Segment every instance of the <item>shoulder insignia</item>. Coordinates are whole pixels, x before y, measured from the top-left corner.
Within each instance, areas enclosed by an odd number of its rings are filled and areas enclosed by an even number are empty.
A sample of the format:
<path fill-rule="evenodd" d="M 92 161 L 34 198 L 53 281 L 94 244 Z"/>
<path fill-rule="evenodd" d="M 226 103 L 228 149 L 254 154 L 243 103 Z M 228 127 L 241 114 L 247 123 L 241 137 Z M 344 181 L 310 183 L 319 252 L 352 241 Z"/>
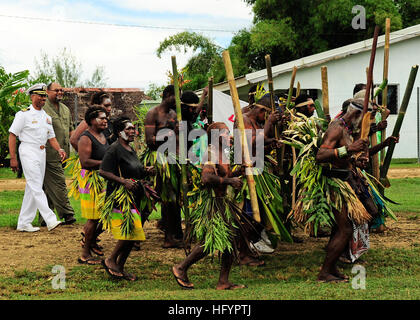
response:
<path fill-rule="evenodd" d="M 25 112 L 29 110 L 28 108 L 25 108 L 20 111 Z"/>

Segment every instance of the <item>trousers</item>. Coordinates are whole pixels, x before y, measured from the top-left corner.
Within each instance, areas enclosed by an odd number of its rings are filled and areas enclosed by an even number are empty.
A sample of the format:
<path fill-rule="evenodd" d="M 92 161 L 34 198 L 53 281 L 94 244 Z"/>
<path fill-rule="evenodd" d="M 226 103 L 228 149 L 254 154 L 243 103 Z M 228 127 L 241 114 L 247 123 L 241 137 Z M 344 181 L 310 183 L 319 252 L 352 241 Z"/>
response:
<path fill-rule="evenodd" d="M 49 207 L 47 198 L 43 190 L 43 185 L 46 163 L 46 154 L 45 149 L 40 149 L 40 145 L 22 142 L 19 147 L 19 153 L 21 160 L 23 172 L 26 180 L 26 186 L 18 221 L 17 227 L 20 228 L 32 224 L 38 209 L 47 226 L 48 226 L 58 221 L 55 214 Z"/>
<path fill-rule="evenodd" d="M 49 206 L 52 210 L 56 209 L 59 218 L 64 218 L 67 216 L 74 216 L 74 211 L 70 203 L 67 193 L 67 188 L 65 180 L 64 170 L 62 166 L 61 162 L 53 161 L 47 161 L 43 187 L 48 200 Z"/>

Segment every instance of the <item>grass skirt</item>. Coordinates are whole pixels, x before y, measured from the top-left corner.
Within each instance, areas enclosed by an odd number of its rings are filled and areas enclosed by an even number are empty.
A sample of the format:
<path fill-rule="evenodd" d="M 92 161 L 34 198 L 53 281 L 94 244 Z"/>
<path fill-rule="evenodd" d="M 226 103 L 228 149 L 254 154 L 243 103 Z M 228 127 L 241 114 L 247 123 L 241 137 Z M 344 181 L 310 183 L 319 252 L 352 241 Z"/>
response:
<path fill-rule="evenodd" d="M 80 174 L 77 179 L 79 187 L 78 187 L 81 204 L 81 209 L 82 217 L 88 219 L 96 220 L 100 218 L 99 203 L 102 199 L 104 191 L 104 180 L 98 174 L 95 170 L 92 171 L 84 169 L 81 169 Z"/>

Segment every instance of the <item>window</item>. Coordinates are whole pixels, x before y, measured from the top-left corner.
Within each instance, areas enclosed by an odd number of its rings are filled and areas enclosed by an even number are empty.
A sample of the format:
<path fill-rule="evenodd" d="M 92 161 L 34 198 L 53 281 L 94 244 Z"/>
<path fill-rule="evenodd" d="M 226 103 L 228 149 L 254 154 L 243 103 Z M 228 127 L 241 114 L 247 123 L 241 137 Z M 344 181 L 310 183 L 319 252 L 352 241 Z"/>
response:
<path fill-rule="evenodd" d="M 398 114 L 398 85 L 396 84 L 388 84 L 387 101 L 387 107 L 390 111 L 390 114 Z M 380 105 L 382 104 L 382 93 L 380 93 L 377 100 Z M 376 88 L 380 85 L 375 85 Z"/>

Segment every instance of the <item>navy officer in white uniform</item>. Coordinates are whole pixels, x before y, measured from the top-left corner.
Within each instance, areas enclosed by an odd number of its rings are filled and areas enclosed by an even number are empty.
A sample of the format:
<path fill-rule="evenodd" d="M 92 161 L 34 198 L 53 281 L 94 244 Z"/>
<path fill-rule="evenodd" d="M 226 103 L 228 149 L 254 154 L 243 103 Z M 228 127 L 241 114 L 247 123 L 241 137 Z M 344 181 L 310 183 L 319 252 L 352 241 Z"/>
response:
<path fill-rule="evenodd" d="M 61 161 L 66 157 L 66 153 L 60 146 L 55 137 L 51 117 L 42 109 L 46 101 L 47 96 L 45 84 L 40 83 L 32 86 L 26 91 L 30 96 L 32 103 L 29 107 L 16 113 L 15 118 L 9 130 L 9 142 L 10 164 L 12 170 L 15 171 L 19 168 L 16 158 L 16 136 L 20 139 L 19 154 L 23 170 L 26 180 L 26 186 L 17 226 L 17 231 L 35 232 L 41 229 L 31 225 L 36 215 L 37 208 L 47 225 L 48 231 L 51 231 L 61 224 L 53 211 L 49 208 L 47 198 L 43 190 L 43 184 L 46 165 L 46 153 L 45 146 L 48 140 L 52 147 L 60 153 Z"/>

